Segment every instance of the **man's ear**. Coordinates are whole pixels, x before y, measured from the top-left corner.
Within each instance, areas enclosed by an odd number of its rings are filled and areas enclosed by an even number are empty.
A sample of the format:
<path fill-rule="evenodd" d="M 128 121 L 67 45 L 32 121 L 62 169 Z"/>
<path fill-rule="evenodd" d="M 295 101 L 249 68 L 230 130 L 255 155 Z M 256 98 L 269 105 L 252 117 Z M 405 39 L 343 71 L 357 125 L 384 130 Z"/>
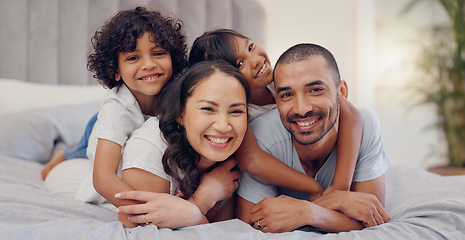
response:
<path fill-rule="evenodd" d="M 341 103 L 346 100 L 347 100 L 348 96 L 348 89 L 347 82 L 345 80 L 341 80 L 338 86 L 338 90 L 340 97 L 339 102 Z"/>

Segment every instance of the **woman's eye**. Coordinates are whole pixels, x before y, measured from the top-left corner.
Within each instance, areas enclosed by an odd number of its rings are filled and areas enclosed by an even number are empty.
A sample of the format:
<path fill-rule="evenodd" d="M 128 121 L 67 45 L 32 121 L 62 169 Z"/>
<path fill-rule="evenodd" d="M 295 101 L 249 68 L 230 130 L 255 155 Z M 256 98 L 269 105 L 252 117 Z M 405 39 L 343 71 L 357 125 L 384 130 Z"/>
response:
<path fill-rule="evenodd" d="M 244 112 L 244 110 L 238 109 L 236 110 L 232 110 L 231 113 L 234 114 L 243 114 Z"/>
<path fill-rule="evenodd" d="M 213 108 L 209 107 L 202 107 L 201 110 L 208 111 L 208 112 L 212 112 L 215 110 Z"/>
<path fill-rule="evenodd" d="M 242 61 L 241 61 L 237 63 L 237 68 L 239 68 L 243 66 L 244 62 Z"/>

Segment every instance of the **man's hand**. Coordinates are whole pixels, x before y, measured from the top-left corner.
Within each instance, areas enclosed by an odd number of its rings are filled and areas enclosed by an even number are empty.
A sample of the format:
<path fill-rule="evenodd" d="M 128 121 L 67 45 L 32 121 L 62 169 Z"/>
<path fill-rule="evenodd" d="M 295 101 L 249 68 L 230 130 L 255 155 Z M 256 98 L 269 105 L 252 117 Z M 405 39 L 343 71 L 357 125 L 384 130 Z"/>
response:
<path fill-rule="evenodd" d="M 308 204 L 313 204 L 310 202 L 296 199 L 282 195 L 276 198 L 266 198 L 255 205 L 250 209 L 251 213 L 250 220 L 253 223 L 253 227 L 264 232 L 286 232 L 294 230 L 302 226 L 307 225 L 307 218 L 313 214 L 308 212 Z"/>
<path fill-rule="evenodd" d="M 370 227 L 379 225 L 389 221 L 390 217 L 388 213 L 378 200 L 375 195 L 361 192 L 342 191 L 338 190 L 333 190 L 324 194 L 314 202 L 314 203 L 324 207 L 344 213 L 347 216 L 362 222 L 365 227 Z"/>

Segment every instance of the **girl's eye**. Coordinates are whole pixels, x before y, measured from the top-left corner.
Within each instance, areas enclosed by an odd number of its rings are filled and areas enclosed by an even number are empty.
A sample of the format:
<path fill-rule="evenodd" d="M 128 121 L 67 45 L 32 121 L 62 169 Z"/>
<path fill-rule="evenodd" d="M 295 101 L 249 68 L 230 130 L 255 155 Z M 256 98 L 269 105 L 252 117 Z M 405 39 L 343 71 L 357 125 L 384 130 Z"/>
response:
<path fill-rule="evenodd" d="M 254 43 L 253 42 L 249 45 L 248 50 L 249 52 L 252 51 L 253 47 L 254 47 Z"/>
<path fill-rule="evenodd" d="M 243 66 L 244 62 L 242 61 L 241 61 L 237 63 L 237 68 L 239 68 Z"/>

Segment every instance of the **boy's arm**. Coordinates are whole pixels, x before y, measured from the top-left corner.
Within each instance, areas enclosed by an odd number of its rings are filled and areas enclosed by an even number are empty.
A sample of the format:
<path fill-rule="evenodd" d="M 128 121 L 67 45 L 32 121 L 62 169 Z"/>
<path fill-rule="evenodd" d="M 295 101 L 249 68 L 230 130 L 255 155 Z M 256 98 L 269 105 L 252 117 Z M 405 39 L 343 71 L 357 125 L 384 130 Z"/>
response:
<path fill-rule="evenodd" d="M 309 194 L 311 200 L 319 197 L 323 191 L 322 187 L 316 180 L 309 176 L 293 169 L 260 148 L 249 125 L 247 131 L 247 132 L 241 145 L 234 155 L 241 167 L 250 174 L 269 183 Z"/>
<path fill-rule="evenodd" d="M 348 191 L 351 185 L 358 153 L 360 148 L 363 128 L 362 120 L 358 109 L 345 98 L 341 98 L 339 130 L 337 144 L 337 157 L 333 183 L 329 188 L 325 190 L 325 193 L 335 190 L 343 190 Z"/>
<path fill-rule="evenodd" d="M 127 205 L 136 203 L 138 202 L 116 199 L 114 194 L 124 191 L 129 191 L 134 190 L 129 184 L 124 181 L 117 175 L 121 153 L 121 145 L 105 139 L 98 139 L 98 141 L 95 156 L 93 174 L 93 184 L 96 191 L 111 203 L 117 207 L 123 205 Z M 135 227 L 136 225 L 128 221 L 127 216 L 119 215 L 119 219 L 128 227 Z"/>

